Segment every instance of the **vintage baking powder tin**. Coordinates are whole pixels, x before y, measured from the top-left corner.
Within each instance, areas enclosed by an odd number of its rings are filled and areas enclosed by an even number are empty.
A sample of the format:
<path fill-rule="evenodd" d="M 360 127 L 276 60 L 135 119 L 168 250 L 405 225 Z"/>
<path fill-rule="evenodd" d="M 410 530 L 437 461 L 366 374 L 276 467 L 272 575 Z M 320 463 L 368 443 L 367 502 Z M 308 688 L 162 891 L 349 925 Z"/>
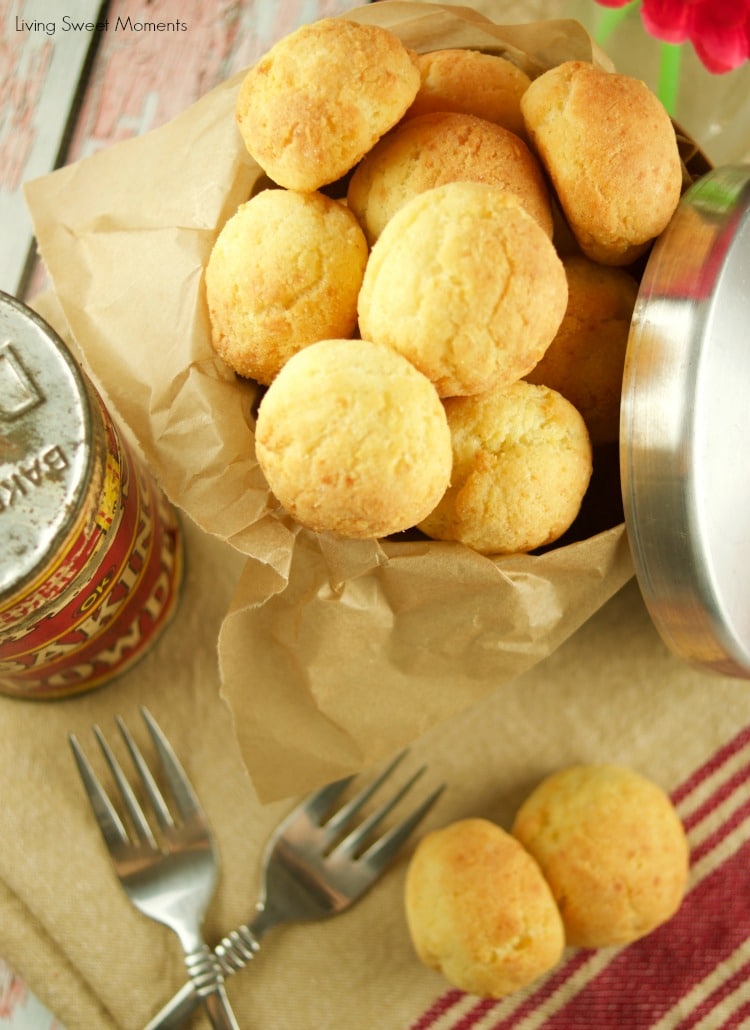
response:
<path fill-rule="evenodd" d="M 669 226 L 653 247 L 642 281 L 629 336 L 621 406 L 620 460 L 625 519 L 637 577 L 653 622 L 672 651 L 691 664 L 723 674 L 750 679 L 750 302 L 750 164 L 713 169 L 688 188 Z"/>
<path fill-rule="evenodd" d="M 59 337 L 40 318 L 16 300 L 0 292 L 0 692 L 26 699 L 51 699 L 69 696 L 101 685 L 128 668 L 150 646 L 169 619 L 177 604 L 182 566 L 181 532 L 175 513 L 124 440 L 93 387 Z"/>

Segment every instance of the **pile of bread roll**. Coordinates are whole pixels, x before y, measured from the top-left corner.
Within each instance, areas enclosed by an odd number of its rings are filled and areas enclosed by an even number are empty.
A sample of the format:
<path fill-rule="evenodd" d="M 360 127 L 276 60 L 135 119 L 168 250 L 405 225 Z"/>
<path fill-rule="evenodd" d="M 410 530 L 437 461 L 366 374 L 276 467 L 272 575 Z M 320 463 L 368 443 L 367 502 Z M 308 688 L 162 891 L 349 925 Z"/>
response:
<path fill-rule="evenodd" d="M 408 926 L 417 955 L 459 989 L 483 997 L 500 998 L 521 989 L 556 966 L 568 945 L 592 949 L 626 945 L 652 932 L 675 914 L 684 898 L 689 872 L 689 849 L 684 829 L 668 796 L 655 783 L 630 769 L 615 765 L 580 765 L 561 770 L 544 779 L 520 806 L 510 833 L 489 818 L 465 818 L 425 835 L 418 843 L 407 870 L 405 901 Z"/>
<path fill-rule="evenodd" d="M 532 80 L 506 58 L 457 48 L 417 56 L 386 28 L 330 17 L 303 27 L 279 41 L 245 76 L 237 100 L 237 125 L 250 154 L 267 176 L 263 186 L 228 219 L 215 242 L 205 273 L 213 346 L 236 373 L 266 386 L 254 426 L 257 458 L 275 498 L 300 524 L 352 538 L 379 538 L 415 527 L 432 539 L 459 541 L 486 555 L 529 552 L 559 539 L 576 519 L 591 479 L 593 447 L 616 441 L 625 346 L 638 283 L 630 267 L 666 226 L 680 198 L 683 172 L 672 123 L 656 97 L 639 81 L 572 60 Z"/>

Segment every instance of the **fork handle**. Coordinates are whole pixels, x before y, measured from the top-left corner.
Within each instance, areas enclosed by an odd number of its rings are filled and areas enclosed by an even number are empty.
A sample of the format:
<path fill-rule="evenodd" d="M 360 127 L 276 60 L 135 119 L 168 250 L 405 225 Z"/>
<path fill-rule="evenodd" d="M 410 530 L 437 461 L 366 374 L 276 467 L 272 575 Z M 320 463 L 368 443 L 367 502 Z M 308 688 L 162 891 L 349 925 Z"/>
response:
<path fill-rule="evenodd" d="M 184 1025 L 191 1015 L 201 1003 L 192 982 L 188 981 L 146 1026 L 144 1030 L 177 1030 Z"/>
<path fill-rule="evenodd" d="M 224 973 L 230 975 L 240 970 L 250 962 L 259 948 L 258 938 L 247 925 L 243 925 L 225 937 L 215 949 L 215 955 Z M 183 1025 L 200 1004 L 202 1000 L 191 977 L 173 997 L 147 1025 L 145 1030 L 176 1030 Z"/>
<path fill-rule="evenodd" d="M 209 1018 L 213 1030 L 241 1030 L 232 1010 L 222 982 L 216 988 L 202 998 L 203 1005 Z"/>
<path fill-rule="evenodd" d="M 195 998 L 195 1006 L 202 1003 L 211 1023 L 213 1030 L 239 1030 L 239 1026 L 233 1013 L 224 987 L 223 978 L 218 958 L 205 944 L 185 956 L 185 962 L 190 978 L 190 985 L 193 989 Z"/>

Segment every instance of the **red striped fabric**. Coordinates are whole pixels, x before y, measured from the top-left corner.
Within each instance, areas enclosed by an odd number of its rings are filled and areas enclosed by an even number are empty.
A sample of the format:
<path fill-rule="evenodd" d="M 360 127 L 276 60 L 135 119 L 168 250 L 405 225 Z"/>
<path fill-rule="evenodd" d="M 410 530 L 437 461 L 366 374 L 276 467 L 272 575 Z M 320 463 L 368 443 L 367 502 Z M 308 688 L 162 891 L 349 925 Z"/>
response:
<path fill-rule="evenodd" d="M 671 795 L 684 823 L 691 846 L 692 883 L 680 909 L 671 920 L 646 937 L 623 949 L 571 952 L 568 959 L 530 989 L 504 1000 L 478 999 L 455 989 L 444 991 L 412 1025 L 409 1030 L 685 1030 L 750 1026 L 750 752 L 750 725 L 707 759 Z"/>
<path fill-rule="evenodd" d="M 722 1002 L 737 990 L 744 990 L 750 978 L 750 961 L 739 967 L 733 975 L 729 977 L 716 989 L 710 992 L 702 1002 L 695 1006 L 691 1012 L 674 1026 L 674 1030 L 690 1030 L 721 1007 Z"/>

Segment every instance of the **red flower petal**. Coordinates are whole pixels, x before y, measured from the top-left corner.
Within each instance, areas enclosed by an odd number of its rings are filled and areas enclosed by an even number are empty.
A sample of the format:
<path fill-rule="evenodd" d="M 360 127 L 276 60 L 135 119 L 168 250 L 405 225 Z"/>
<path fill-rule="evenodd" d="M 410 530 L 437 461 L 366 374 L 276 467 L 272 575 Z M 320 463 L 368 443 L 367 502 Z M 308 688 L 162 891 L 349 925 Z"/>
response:
<path fill-rule="evenodd" d="M 669 43 L 684 43 L 690 38 L 692 22 L 696 5 L 694 0 L 644 0 L 641 11 L 642 20 L 647 31 L 656 38 Z"/>
<path fill-rule="evenodd" d="M 712 73 L 723 73 L 739 66 L 750 58 L 750 0 L 642 0 L 641 15 L 645 30 L 655 38 L 673 44 L 680 44 L 690 41 L 703 64 Z M 624 7 L 633 0 L 596 0 L 601 6 L 616 8 Z"/>
<path fill-rule="evenodd" d="M 717 73 L 725 72 L 737 67 L 750 57 L 750 3 L 736 0 L 711 0 L 711 4 L 704 0 L 696 9 L 691 30 L 691 40 L 701 60 L 710 71 Z"/>
<path fill-rule="evenodd" d="M 695 35 L 692 39 L 693 46 L 702 62 L 709 71 L 716 74 L 724 73 L 738 67 L 746 61 L 749 56 L 746 32 L 738 32 L 732 35 L 724 34 L 718 37 L 710 34 Z"/>
<path fill-rule="evenodd" d="M 703 64 L 713 73 L 722 73 L 737 67 L 750 57 L 750 0 L 643 0 L 641 13 L 645 28 L 655 38 L 671 43 L 683 43 L 690 40 Z"/>

